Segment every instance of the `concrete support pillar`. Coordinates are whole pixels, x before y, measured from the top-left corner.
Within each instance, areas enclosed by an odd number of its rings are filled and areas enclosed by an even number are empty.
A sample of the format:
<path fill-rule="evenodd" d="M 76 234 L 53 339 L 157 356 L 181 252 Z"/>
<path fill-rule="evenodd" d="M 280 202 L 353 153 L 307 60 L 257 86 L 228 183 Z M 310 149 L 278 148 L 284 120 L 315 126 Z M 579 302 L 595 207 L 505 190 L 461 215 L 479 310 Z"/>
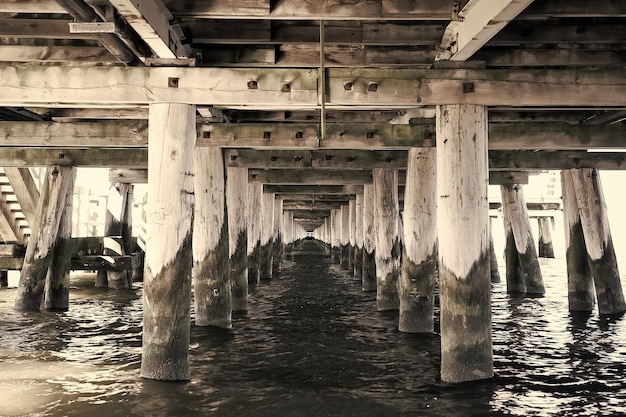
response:
<path fill-rule="evenodd" d="M 554 252 L 551 234 L 552 226 L 552 218 L 548 217 L 538 217 L 538 228 L 539 232 L 538 249 L 538 256 L 544 258 L 554 258 Z"/>
<path fill-rule="evenodd" d="M 374 186 L 371 184 L 365 184 L 363 198 L 363 243 L 362 272 L 362 289 L 365 291 L 374 291 L 377 289 L 376 270 L 376 245 L 374 203 Z"/>
<path fill-rule="evenodd" d="M 355 248 L 356 220 L 356 200 L 350 200 L 348 205 L 349 219 L 349 247 L 348 270 L 350 275 L 353 276 L 355 275 L 355 265 L 354 261 L 355 253 Z"/>
<path fill-rule="evenodd" d="M 608 221 L 608 216 L 599 174 L 596 169 L 572 169 L 572 177 L 589 261 L 589 265 L 594 281 L 599 313 L 606 315 L 621 313 L 626 311 L 626 304 L 624 299 L 620 277 Z"/>
<path fill-rule="evenodd" d="M 469 105 L 446 105 L 437 107 L 436 126 L 437 154 L 437 222 L 439 242 L 440 296 L 441 320 L 441 379 L 446 382 L 455 383 L 493 377 L 490 292 L 489 222 L 488 204 L 487 113 L 485 106 Z"/>
<path fill-rule="evenodd" d="M 272 238 L 274 231 L 274 209 L 275 193 L 262 193 L 261 198 L 260 220 L 261 228 L 260 227 L 259 275 L 260 279 L 272 279 L 273 255 L 273 243 Z"/>
<path fill-rule="evenodd" d="M 143 327 L 141 376 L 148 379 L 165 380 L 188 380 L 190 376 L 188 358 L 190 330 L 191 275 L 192 269 L 192 229 L 194 210 L 194 149 L 196 138 L 195 105 L 167 103 L 150 104 L 149 119 L 149 132 L 147 234 L 144 283 Z"/>
<path fill-rule="evenodd" d="M 226 204 L 228 216 L 229 251 L 230 265 L 230 277 L 232 301 L 232 311 L 244 311 L 248 309 L 248 261 L 247 250 L 248 244 L 246 210 L 248 183 L 248 175 L 247 168 L 228 167 L 227 169 L 226 188 Z"/>
<path fill-rule="evenodd" d="M 72 167 L 54 165 L 47 168 L 44 185 L 37 206 L 35 217 L 35 223 L 31 226 L 32 233 L 27 247 L 21 272 L 15 302 L 15 308 L 19 310 L 39 310 L 43 300 L 46 279 L 53 255 L 53 248 L 57 239 L 61 217 L 64 210 L 66 199 L 66 194 L 70 184 L 74 178 Z"/>
<path fill-rule="evenodd" d="M 261 208 L 263 191 L 263 184 L 259 183 L 248 183 L 247 209 L 246 213 L 248 237 L 248 279 L 249 285 L 255 286 L 259 283 L 260 277 L 260 248 L 261 222 L 259 218 L 261 212 Z"/>
<path fill-rule="evenodd" d="M 355 201 L 355 238 L 354 263 L 354 277 L 362 281 L 363 259 L 363 194 L 357 194 Z"/>
<path fill-rule="evenodd" d="M 132 254 L 132 238 L 131 234 L 132 220 L 132 209 L 133 185 L 128 183 L 117 183 L 111 185 L 108 196 L 104 235 L 104 255 L 114 256 L 127 255 Z M 116 289 L 127 289 L 132 287 L 132 271 L 111 271 L 99 270 L 96 279 L 96 287 Z"/>
<path fill-rule="evenodd" d="M 229 241 L 226 200 L 224 164 L 221 148 L 215 147 L 200 147 L 195 150 L 195 201 L 193 231 L 193 279 L 195 318 L 195 325 L 200 326 L 212 326 L 224 328 L 232 328 L 232 303 L 229 258 Z"/>
<path fill-rule="evenodd" d="M 565 238 L 568 285 L 568 303 L 570 311 L 576 311 L 591 312 L 595 305 L 595 298 L 594 281 L 591 273 L 579 211 L 573 180 L 573 170 L 565 170 L 561 172 L 563 213 Z"/>
<path fill-rule="evenodd" d="M 57 238 L 52 249 L 53 254 L 47 276 L 45 286 L 44 308 L 47 310 L 60 311 L 66 311 L 69 307 L 69 294 L 70 278 L 71 256 L 72 223 L 73 201 L 73 194 L 76 175 L 76 168 L 71 168 L 71 177 L 67 189 L 58 229 Z"/>
<path fill-rule="evenodd" d="M 435 281 L 437 274 L 437 237 L 436 148 L 410 148 L 408 152 L 407 179 L 405 190 L 403 231 L 404 240 L 400 288 L 399 330 L 403 332 L 420 333 L 434 333 L 434 295 Z"/>
<path fill-rule="evenodd" d="M 545 293 L 545 289 L 533 238 L 525 198 L 524 200 L 523 187 L 519 184 L 505 184 L 501 185 L 502 199 L 502 206 L 505 220 L 511 225 L 505 227 L 509 236 L 506 243 L 509 243 L 510 233 L 512 232 L 513 240 L 518 261 L 519 262 L 515 263 L 514 254 L 507 254 L 507 262 L 510 257 L 512 261 L 521 275 L 521 283 L 518 279 L 513 288 L 508 288 L 508 292 L 524 292 L 530 294 L 541 295 Z M 513 251 L 509 245 L 508 250 Z"/>
<path fill-rule="evenodd" d="M 283 199 L 277 196 L 274 201 L 274 208 L 273 213 L 274 217 L 273 222 L 272 249 L 272 275 L 275 279 L 279 277 L 281 269 L 281 263 L 283 255 L 282 231 L 281 222 L 282 224 L 283 203 Z"/>
<path fill-rule="evenodd" d="M 399 210 L 398 193 L 398 179 L 397 170 L 392 168 L 374 168 L 373 175 L 375 220 L 376 264 L 377 290 L 377 310 L 393 310 L 399 308 L 399 301 L 398 282 L 400 274 L 400 239 L 398 227 Z"/>

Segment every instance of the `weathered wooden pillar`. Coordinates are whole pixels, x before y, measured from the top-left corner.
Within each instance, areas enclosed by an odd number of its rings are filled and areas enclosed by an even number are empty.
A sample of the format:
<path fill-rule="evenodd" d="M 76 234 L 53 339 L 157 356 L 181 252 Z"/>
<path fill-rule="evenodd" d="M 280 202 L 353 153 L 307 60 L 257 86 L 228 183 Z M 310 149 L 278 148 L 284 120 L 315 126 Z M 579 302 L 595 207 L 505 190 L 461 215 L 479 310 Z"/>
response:
<path fill-rule="evenodd" d="M 518 259 L 518 264 L 525 292 L 529 294 L 545 294 L 545 289 L 533 238 L 527 208 L 526 202 L 524 198 L 522 185 L 518 184 L 505 184 L 501 185 L 503 213 L 505 213 L 511 228 L 512 233 Z M 515 256 L 514 255 L 507 255 L 507 261 Z M 520 288 L 514 290 L 509 287 L 508 291 L 519 291 Z"/>
<path fill-rule="evenodd" d="M 399 301 L 398 282 L 400 274 L 400 240 L 398 228 L 399 207 L 398 194 L 398 179 L 397 170 L 392 168 L 374 168 L 373 175 L 375 222 L 376 261 L 377 295 L 377 310 L 393 310 L 399 308 Z"/>
<path fill-rule="evenodd" d="M 326 218 L 324 222 L 324 234 L 325 238 L 326 238 L 324 247 L 325 251 L 325 254 L 331 256 L 332 254 L 332 210 L 331 212 L 331 216 Z"/>
<path fill-rule="evenodd" d="M 349 216 L 349 209 L 348 205 L 342 205 L 340 209 L 340 218 L 339 222 L 340 230 L 340 265 L 342 269 L 349 269 L 349 225 L 350 221 Z"/>
<path fill-rule="evenodd" d="M 71 168 L 69 183 L 67 189 L 56 240 L 52 249 L 53 253 L 45 284 L 44 308 L 48 310 L 65 311 L 69 309 L 69 291 L 70 281 L 71 251 L 73 196 L 74 184 L 76 176 L 76 168 Z"/>
<path fill-rule="evenodd" d="M 248 172 L 247 168 L 228 167 L 226 179 L 226 204 L 228 216 L 229 249 L 230 267 L 230 277 L 232 300 L 232 311 L 244 311 L 248 309 L 248 260 L 247 249 L 248 245 L 246 211 L 248 180 Z"/>
<path fill-rule="evenodd" d="M 0 287 L 8 287 L 8 271 L 6 270 L 0 270 Z"/>
<path fill-rule="evenodd" d="M 490 220 L 490 274 L 492 283 L 500 283 L 501 281 L 499 270 L 497 257 L 495 251 L 491 223 L 491 218 Z"/>
<path fill-rule="evenodd" d="M 246 216 L 247 220 L 248 242 L 248 248 L 247 252 L 248 256 L 248 279 L 249 285 L 255 286 L 259 283 L 260 277 L 260 248 L 261 222 L 260 220 L 263 190 L 263 184 L 259 183 L 248 183 L 247 207 Z"/>
<path fill-rule="evenodd" d="M 354 263 L 354 276 L 358 279 L 362 280 L 363 264 L 363 198 L 363 194 L 357 194 L 355 201 L 355 238 Z"/>
<path fill-rule="evenodd" d="M 111 186 L 109 190 L 106 215 L 105 219 L 104 244 L 104 255 L 114 256 L 127 255 L 131 254 L 132 250 L 131 246 L 132 244 L 131 228 L 132 220 L 132 184 L 126 183 L 116 183 Z M 132 287 L 132 273 L 129 271 L 111 271 L 99 270 L 96 279 L 96 287 L 101 287 L 115 289 L 127 289 Z"/>
<path fill-rule="evenodd" d="M 294 230 L 293 211 L 284 211 L 282 220 L 284 233 L 283 234 L 283 238 L 284 248 L 283 255 L 284 259 L 289 260 L 293 260 L 294 258 L 293 254 L 294 248 L 294 237 L 293 239 Z"/>
<path fill-rule="evenodd" d="M 195 198 L 193 232 L 193 279 L 195 318 L 196 326 L 212 326 L 224 328 L 232 328 L 232 301 L 230 276 L 228 220 L 226 202 L 225 179 L 223 157 L 221 148 L 215 147 L 198 147 L 195 151 Z"/>
<path fill-rule="evenodd" d="M 404 240 L 400 287 L 399 330 L 403 332 L 420 333 L 434 333 L 434 295 L 435 281 L 437 274 L 437 227 L 436 148 L 409 148 L 408 153 L 408 160 L 405 191 L 403 228 Z"/>
<path fill-rule="evenodd" d="M 564 226 L 568 285 L 568 305 L 570 311 L 576 311 L 591 312 L 595 305 L 595 298 L 594 281 L 591 273 L 579 211 L 574 186 L 572 170 L 562 170 L 561 175 L 561 180 Z"/>
<path fill-rule="evenodd" d="M 62 214 L 65 206 L 67 189 L 74 178 L 73 169 L 68 166 L 53 165 L 47 168 L 45 182 L 38 203 L 34 223 L 31 228 L 32 232 L 29 243 L 27 247 L 21 272 L 15 302 L 15 308 L 19 310 L 39 310 L 43 300 L 46 278 L 53 254 L 53 247 L 56 241 Z"/>
<path fill-rule="evenodd" d="M 355 200 L 349 200 L 348 210 L 349 214 L 349 247 L 348 270 L 350 275 L 353 276 L 355 275 L 355 265 L 354 261 L 355 251 L 355 245 L 356 223 L 356 209 Z"/>
<path fill-rule="evenodd" d="M 525 293 L 526 289 L 521 269 L 520 262 L 517 251 L 509 211 L 503 208 L 503 223 L 505 235 L 505 270 L 507 289 L 507 293 Z"/>
<path fill-rule="evenodd" d="M 552 222 L 550 217 L 538 217 L 538 229 L 539 233 L 538 246 L 538 256 L 544 258 L 554 258 L 554 251 L 552 241 L 551 232 L 552 226 Z"/>
<path fill-rule="evenodd" d="M 191 275 L 192 269 L 192 229 L 194 210 L 194 150 L 196 135 L 195 105 L 167 103 L 150 104 L 149 121 L 147 235 L 144 283 L 143 326 L 141 376 L 148 379 L 165 380 L 188 380 L 190 376 L 188 357 L 190 334 Z"/>
<path fill-rule="evenodd" d="M 376 270 L 376 244 L 374 204 L 374 185 L 365 183 L 363 197 L 363 243 L 362 272 L 362 289 L 365 291 L 374 291 L 377 289 Z"/>
<path fill-rule="evenodd" d="M 487 114 L 485 106 L 469 105 L 446 105 L 437 107 L 436 125 L 437 159 L 437 223 L 439 243 L 440 297 L 441 319 L 441 379 L 446 382 L 454 383 L 493 377 L 490 293 L 489 220 L 488 205 Z"/>
<path fill-rule="evenodd" d="M 573 182 L 587 251 L 589 258 L 589 265 L 594 281 L 599 313 L 607 315 L 621 313 L 626 311 L 626 305 L 623 294 L 616 258 L 609 226 L 606 206 L 599 174 L 596 169 L 573 169 Z"/>
<path fill-rule="evenodd" d="M 331 237 L 331 259 L 334 264 L 339 264 L 341 260 L 341 213 L 340 209 L 331 209 L 331 221 L 330 225 Z"/>
<path fill-rule="evenodd" d="M 283 251 L 282 234 L 283 232 L 281 227 L 283 208 L 283 199 L 277 196 L 274 201 L 273 218 L 272 250 L 272 274 L 273 278 L 278 278 L 281 270 L 281 263 Z"/>
<path fill-rule="evenodd" d="M 275 193 L 262 193 L 261 204 L 260 219 L 261 227 L 260 231 L 259 272 L 260 279 L 271 279 L 272 277 L 273 256 L 272 249 L 272 238 L 274 230 L 274 209 Z"/>

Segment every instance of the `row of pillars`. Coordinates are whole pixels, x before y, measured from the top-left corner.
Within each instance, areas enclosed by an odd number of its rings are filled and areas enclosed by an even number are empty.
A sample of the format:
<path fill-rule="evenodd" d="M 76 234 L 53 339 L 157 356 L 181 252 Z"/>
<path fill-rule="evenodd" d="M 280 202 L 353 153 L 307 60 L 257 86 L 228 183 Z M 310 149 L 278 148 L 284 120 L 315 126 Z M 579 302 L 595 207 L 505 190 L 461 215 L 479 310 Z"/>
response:
<path fill-rule="evenodd" d="M 489 221 L 487 149 L 487 114 L 485 106 L 469 105 L 437 106 L 437 148 L 410 148 L 405 199 L 404 218 L 400 221 L 396 171 L 388 169 L 374 169 L 373 184 L 365 186 L 363 195 L 349 207 L 335 212 L 317 233 L 332 244 L 333 256 L 363 274 L 363 289 L 376 289 L 378 309 L 400 309 L 400 331 L 433 332 L 434 287 L 438 276 L 441 317 L 441 379 L 450 383 L 493 377 L 490 292 L 492 247 Z M 232 309 L 245 309 L 248 285 L 273 276 L 280 267 L 280 251 L 304 235 L 272 194 L 264 194 L 260 185 L 248 184 L 245 171 L 225 170 L 221 150 L 208 147 L 196 148 L 195 105 L 160 103 L 149 106 L 149 166 L 146 251 L 144 281 L 142 377 L 160 380 L 186 380 L 190 378 L 188 354 L 193 286 L 196 324 L 230 327 Z M 571 240 L 584 243 L 586 255 L 578 271 L 588 267 L 592 281 L 580 278 L 577 290 L 593 281 L 597 296 L 610 293 L 614 305 L 607 311 L 599 301 L 600 313 L 614 313 L 625 309 L 620 285 L 605 285 L 595 273 L 608 269 L 605 259 L 612 245 L 605 220 L 593 220 L 598 213 L 606 215 L 603 201 L 593 207 L 592 191 L 599 189 L 596 175 L 590 186 L 573 184 L 578 217 L 569 221 Z M 23 269 L 15 306 L 19 308 L 39 309 L 29 295 L 43 280 L 32 286 Z M 524 260 L 523 237 L 516 235 L 517 226 L 511 225 L 520 263 Z M 537 286 L 522 272 L 526 293 Z M 354 233 L 339 233 L 345 223 Z M 580 223 L 582 234 L 572 232 Z"/>

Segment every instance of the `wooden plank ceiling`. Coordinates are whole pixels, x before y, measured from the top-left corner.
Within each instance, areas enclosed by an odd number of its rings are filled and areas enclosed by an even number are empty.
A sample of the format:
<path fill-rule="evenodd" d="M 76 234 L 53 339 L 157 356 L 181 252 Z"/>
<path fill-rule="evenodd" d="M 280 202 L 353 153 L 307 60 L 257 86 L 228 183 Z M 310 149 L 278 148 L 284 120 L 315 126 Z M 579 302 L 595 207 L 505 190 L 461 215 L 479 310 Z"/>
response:
<path fill-rule="evenodd" d="M 0 89 L 0 162 L 12 166 L 36 165 L 71 155 L 77 164 L 145 167 L 147 100 L 159 91 L 146 88 L 150 81 L 134 82 L 137 73 L 148 79 L 164 67 L 196 67 L 181 78 L 179 94 L 188 94 L 198 106 L 198 145 L 224 147 L 229 165 L 270 169 L 335 170 L 337 175 L 302 175 L 310 185 L 319 176 L 318 186 L 361 183 L 363 177 L 351 172 L 384 165 L 402 166 L 406 146 L 433 146 L 434 105 L 461 98 L 489 105 L 490 157 L 491 169 L 543 169 L 577 165 L 621 169 L 621 156 L 583 152 L 589 148 L 624 148 L 623 124 L 626 117 L 626 0 L 234 0 L 3 0 L 0 6 Z M 99 76 L 114 80 L 111 90 L 121 98 L 106 102 Z M 202 86 L 216 80 L 223 81 L 218 93 L 203 94 Z M 259 178 L 272 178 L 272 187 L 280 187 L 282 175 L 259 172 Z M 172 72 L 166 87 L 179 88 L 178 73 Z M 62 89 L 81 87 L 81 98 Z M 200 86 L 186 91 L 187 76 Z M 146 67 L 146 72 L 127 72 L 131 67 Z M 75 149 L 83 147 L 91 148 L 79 156 Z M 29 77 L 39 77 L 39 84 L 30 84 Z M 333 194 L 319 193 L 318 201 Z M 317 224 L 307 216 L 306 225 Z M 301 177 L 291 173 L 290 182 Z M 128 147 L 122 156 L 118 149 Z"/>

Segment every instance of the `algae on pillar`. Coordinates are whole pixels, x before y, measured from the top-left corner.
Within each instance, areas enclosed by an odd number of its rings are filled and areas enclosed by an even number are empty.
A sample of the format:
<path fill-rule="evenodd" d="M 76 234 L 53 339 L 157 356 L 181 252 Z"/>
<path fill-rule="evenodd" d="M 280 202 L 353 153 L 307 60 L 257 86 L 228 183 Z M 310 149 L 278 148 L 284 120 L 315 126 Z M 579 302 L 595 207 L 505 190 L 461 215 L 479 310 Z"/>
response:
<path fill-rule="evenodd" d="M 436 221 L 437 217 L 436 170 L 436 148 L 409 148 L 408 153 L 407 180 L 405 190 L 403 231 L 404 241 L 400 285 L 400 295 L 399 330 L 403 332 L 422 333 L 432 333 L 434 329 L 434 293 L 437 270 L 437 234 Z"/>
<path fill-rule="evenodd" d="M 73 168 L 66 166 L 54 165 L 49 167 L 46 172 L 46 177 L 38 203 L 32 233 L 27 247 L 21 272 L 15 302 L 15 308 L 19 310 L 40 310 L 44 294 L 46 278 L 52 260 L 53 250 L 57 238 L 59 226 L 66 202 L 66 196 L 68 188 L 75 178 Z"/>
<path fill-rule="evenodd" d="M 217 147 L 200 147 L 195 150 L 195 199 L 193 233 L 193 280 L 195 315 L 195 323 L 199 326 L 212 326 L 224 328 L 232 328 L 232 301 L 230 275 L 228 222 L 226 202 L 224 163 L 221 149 Z"/>
<path fill-rule="evenodd" d="M 66 193 L 64 205 L 59 224 L 56 242 L 54 243 L 52 260 L 48 272 L 45 286 L 44 307 L 48 310 L 63 311 L 68 310 L 69 306 L 70 269 L 71 265 L 71 247 L 72 227 L 73 195 L 76 172 L 76 168 L 71 168 L 71 176 Z"/>
<path fill-rule="evenodd" d="M 441 319 L 441 377 L 443 381 L 454 383 L 489 378 L 493 376 L 491 321 L 489 231 L 487 135 L 487 112 L 485 106 L 469 105 L 443 105 L 436 108 L 437 174 L 437 223 L 439 243 L 440 295 Z"/>
<path fill-rule="evenodd" d="M 626 307 L 608 220 L 608 216 L 599 174 L 597 170 L 585 168 L 573 170 L 572 176 L 575 193 L 579 211 L 590 268 L 594 281 L 599 313 L 608 315 L 626 312 Z"/>
<path fill-rule="evenodd" d="M 247 208 L 246 212 L 248 241 L 247 245 L 248 263 L 248 279 L 249 285 L 255 286 L 259 283 L 260 275 L 260 241 L 261 225 L 259 219 L 261 208 L 263 189 L 263 184 L 259 183 L 249 183 L 248 186 Z"/>
<path fill-rule="evenodd" d="M 394 310 L 399 308 L 399 301 L 398 282 L 400 274 L 401 245 L 398 227 L 399 210 L 398 193 L 398 179 L 397 170 L 392 168 L 374 168 L 373 173 L 375 223 L 376 265 L 377 291 L 376 304 L 378 310 Z"/>
<path fill-rule="evenodd" d="M 510 231 L 512 232 L 514 247 L 519 262 L 515 265 L 521 274 L 521 278 L 523 285 L 523 291 L 529 294 L 534 294 L 541 295 L 545 293 L 542 275 L 532 235 L 526 202 L 524 197 L 522 184 L 505 184 L 501 186 L 503 210 L 506 220 L 510 225 Z M 514 258 L 515 254 L 507 254 L 507 261 L 515 262 Z M 514 288 L 509 288 L 509 292 L 522 290 L 521 285 Z M 510 233 L 506 243 L 510 245 Z M 508 245 L 507 250 L 513 251 L 512 247 Z"/>
<path fill-rule="evenodd" d="M 552 224 L 552 217 L 537 217 L 538 223 L 539 237 L 538 246 L 538 256 L 544 258 L 555 258 L 554 252 L 551 234 Z"/>
<path fill-rule="evenodd" d="M 274 207 L 275 193 L 262 193 L 261 198 L 260 225 L 259 264 L 259 275 L 260 279 L 272 279 L 273 257 L 273 251 L 272 238 L 274 231 Z"/>
<path fill-rule="evenodd" d="M 232 307 L 233 311 L 248 310 L 248 257 L 247 253 L 248 241 L 247 232 L 246 209 L 248 182 L 247 168 L 241 168 L 227 167 L 226 190 L 226 204 L 228 216 L 229 247 L 231 291 L 232 297 Z"/>
<path fill-rule="evenodd" d="M 190 380 L 188 353 L 189 349 L 192 257 L 192 229 L 194 209 L 194 148 L 196 140 L 195 105 L 159 103 L 150 105 L 149 116 L 148 189 L 147 235 L 145 264 L 141 376 L 148 379 L 165 380 Z"/>
<path fill-rule="evenodd" d="M 365 184 L 363 196 L 363 244 L 362 267 L 362 289 L 365 291 L 374 291 L 377 289 L 376 270 L 376 253 L 374 213 L 374 188 L 372 184 Z"/>
<path fill-rule="evenodd" d="M 568 288 L 568 305 L 570 311 L 576 311 L 591 312 L 595 305 L 595 298 L 594 281 L 591 272 L 579 210 L 574 187 L 573 170 L 564 170 L 561 172 L 563 213 L 564 223 Z"/>

